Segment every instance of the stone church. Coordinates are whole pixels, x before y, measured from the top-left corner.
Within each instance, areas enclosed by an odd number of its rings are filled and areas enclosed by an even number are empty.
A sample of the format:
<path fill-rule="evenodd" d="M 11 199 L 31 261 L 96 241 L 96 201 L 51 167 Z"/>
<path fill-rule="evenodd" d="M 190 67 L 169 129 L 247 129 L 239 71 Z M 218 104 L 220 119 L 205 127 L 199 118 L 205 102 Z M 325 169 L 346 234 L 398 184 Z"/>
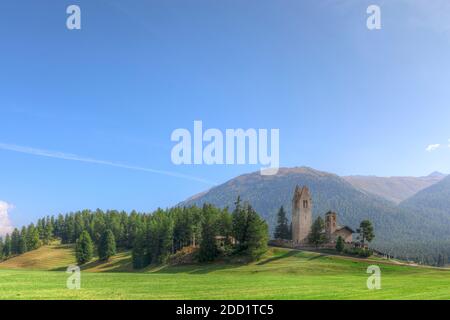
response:
<path fill-rule="evenodd" d="M 308 187 L 304 186 L 301 188 L 296 185 L 292 205 L 292 240 L 294 245 L 308 245 L 308 237 L 311 230 L 312 220 L 312 212 L 313 204 L 311 195 Z M 337 223 L 337 214 L 331 211 L 325 214 L 325 234 L 328 244 L 334 244 L 340 235 L 346 243 L 352 243 L 352 235 L 354 232 L 349 226 L 339 226 Z"/>

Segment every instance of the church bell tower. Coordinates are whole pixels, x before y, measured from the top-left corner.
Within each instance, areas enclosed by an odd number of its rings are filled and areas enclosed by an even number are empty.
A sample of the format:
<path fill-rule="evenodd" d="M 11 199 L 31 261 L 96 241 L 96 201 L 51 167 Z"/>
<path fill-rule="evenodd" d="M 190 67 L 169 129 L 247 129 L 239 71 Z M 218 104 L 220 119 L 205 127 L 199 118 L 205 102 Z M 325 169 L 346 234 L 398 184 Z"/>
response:
<path fill-rule="evenodd" d="M 309 190 L 306 186 L 302 187 L 296 186 L 293 199 L 292 208 L 292 239 L 294 245 L 303 244 L 307 243 L 307 239 L 311 229 L 312 221 L 312 199 Z"/>

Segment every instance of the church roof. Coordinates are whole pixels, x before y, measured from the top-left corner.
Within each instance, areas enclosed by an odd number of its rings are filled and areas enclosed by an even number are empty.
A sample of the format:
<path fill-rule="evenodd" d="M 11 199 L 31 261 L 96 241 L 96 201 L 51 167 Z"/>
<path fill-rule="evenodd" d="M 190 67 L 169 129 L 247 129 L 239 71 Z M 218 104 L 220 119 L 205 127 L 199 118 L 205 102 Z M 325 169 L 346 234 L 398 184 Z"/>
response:
<path fill-rule="evenodd" d="M 355 231 L 349 227 L 347 226 L 338 226 L 340 227 L 336 228 L 336 231 L 339 231 L 345 229 L 352 233 L 355 233 Z"/>

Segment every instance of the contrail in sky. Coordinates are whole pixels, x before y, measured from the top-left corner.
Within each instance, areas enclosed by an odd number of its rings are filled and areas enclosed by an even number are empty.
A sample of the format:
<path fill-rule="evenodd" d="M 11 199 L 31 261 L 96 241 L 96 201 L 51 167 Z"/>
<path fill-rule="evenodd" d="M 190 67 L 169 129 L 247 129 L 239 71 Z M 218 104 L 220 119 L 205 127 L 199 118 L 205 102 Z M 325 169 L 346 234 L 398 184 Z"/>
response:
<path fill-rule="evenodd" d="M 217 183 L 197 177 L 174 172 L 154 169 L 130 165 L 109 161 L 101 160 L 79 156 L 79 155 L 65 153 L 54 151 L 33 148 L 29 147 L 10 144 L 0 143 L 0 149 L 5 150 L 26 154 L 37 156 L 59 159 L 73 161 L 109 166 L 114 167 L 145 172 L 175 177 L 203 183 L 210 185 L 216 185 Z"/>

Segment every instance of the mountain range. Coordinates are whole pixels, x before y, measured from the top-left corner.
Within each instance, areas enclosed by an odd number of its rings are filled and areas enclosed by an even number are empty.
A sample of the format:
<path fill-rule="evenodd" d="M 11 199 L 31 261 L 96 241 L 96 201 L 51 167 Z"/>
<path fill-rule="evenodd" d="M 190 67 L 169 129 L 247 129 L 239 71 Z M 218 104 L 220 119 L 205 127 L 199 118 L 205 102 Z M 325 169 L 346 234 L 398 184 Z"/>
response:
<path fill-rule="evenodd" d="M 366 176 L 348 176 L 342 177 L 355 187 L 359 189 L 384 198 L 398 204 L 413 196 L 420 191 L 427 188 L 443 179 L 446 175 L 439 172 L 434 172 L 426 177 L 388 177 Z"/>
<path fill-rule="evenodd" d="M 411 258 L 418 260 L 433 260 L 437 254 L 443 252 L 450 257 L 450 177 L 440 173 L 434 173 L 426 177 L 385 177 L 359 176 L 341 177 L 335 174 L 321 171 L 306 167 L 297 167 L 293 168 L 281 168 L 276 175 L 263 176 L 256 172 L 239 176 L 200 194 L 194 196 L 179 204 L 181 206 L 199 205 L 210 203 L 220 207 L 233 207 L 236 199 L 239 195 L 243 201 L 248 201 L 268 223 L 271 231 L 275 228 L 278 210 L 282 205 L 290 215 L 293 192 L 296 185 L 305 185 L 310 188 L 313 199 L 313 218 L 324 214 L 330 210 L 338 212 L 338 223 L 357 229 L 361 220 L 368 219 L 373 222 L 376 236 L 373 247 L 400 257 Z"/>

